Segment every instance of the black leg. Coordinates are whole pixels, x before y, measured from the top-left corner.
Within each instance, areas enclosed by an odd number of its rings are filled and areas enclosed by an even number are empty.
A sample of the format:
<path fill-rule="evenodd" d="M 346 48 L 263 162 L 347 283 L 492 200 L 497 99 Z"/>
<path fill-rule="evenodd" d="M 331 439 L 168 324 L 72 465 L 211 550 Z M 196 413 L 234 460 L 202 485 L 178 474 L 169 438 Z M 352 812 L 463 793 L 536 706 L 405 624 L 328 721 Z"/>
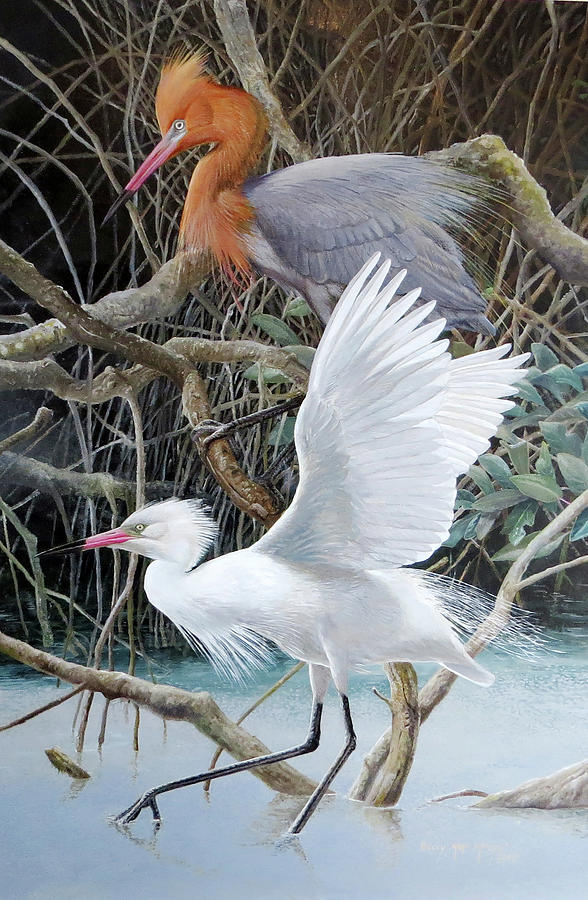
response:
<path fill-rule="evenodd" d="M 146 792 L 132 805 L 117 816 L 115 821 L 122 824 L 127 824 L 135 820 L 143 809 L 149 807 L 152 812 L 154 822 L 158 825 L 162 822 L 156 799 L 158 795 L 177 789 L 254 768 L 260 766 L 274 763 L 309 753 L 317 749 L 320 741 L 320 725 L 323 706 L 320 702 L 313 705 L 308 735 L 304 743 L 293 748 L 242 761 L 222 768 L 208 771 L 197 775 L 161 785 Z"/>
<path fill-rule="evenodd" d="M 347 737 L 346 744 L 333 765 L 328 771 L 304 807 L 290 827 L 288 833 L 295 834 L 300 833 L 334 779 L 348 758 L 355 749 L 356 745 L 356 738 L 350 713 L 349 701 L 347 695 L 341 694 Z"/>

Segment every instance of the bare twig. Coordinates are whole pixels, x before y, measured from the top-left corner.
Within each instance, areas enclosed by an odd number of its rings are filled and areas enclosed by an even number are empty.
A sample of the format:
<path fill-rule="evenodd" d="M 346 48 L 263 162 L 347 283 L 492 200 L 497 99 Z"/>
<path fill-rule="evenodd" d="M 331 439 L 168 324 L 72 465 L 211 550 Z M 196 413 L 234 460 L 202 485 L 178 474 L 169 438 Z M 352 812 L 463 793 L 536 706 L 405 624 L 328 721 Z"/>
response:
<path fill-rule="evenodd" d="M 51 410 L 45 407 L 40 407 L 31 423 L 8 437 L 0 441 L 0 454 L 8 450 L 19 443 L 32 440 L 45 430 L 51 423 L 53 418 L 53 414 Z"/>
<path fill-rule="evenodd" d="M 266 111 L 272 136 L 296 163 L 312 158 L 310 149 L 299 141 L 285 118 L 281 105 L 272 91 L 263 59 L 257 47 L 256 39 L 250 21 L 245 0 L 214 0 L 214 10 L 226 49 L 238 73 L 244 88 L 261 102 Z"/>
<path fill-rule="evenodd" d="M 22 724 L 60 705 L 83 691 L 85 686 L 83 684 L 70 691 L 62 695 L 56 699 L 35 709 L 24 715 L 6 724 L 0 726 L 0 732 L 5 731 Z"/>

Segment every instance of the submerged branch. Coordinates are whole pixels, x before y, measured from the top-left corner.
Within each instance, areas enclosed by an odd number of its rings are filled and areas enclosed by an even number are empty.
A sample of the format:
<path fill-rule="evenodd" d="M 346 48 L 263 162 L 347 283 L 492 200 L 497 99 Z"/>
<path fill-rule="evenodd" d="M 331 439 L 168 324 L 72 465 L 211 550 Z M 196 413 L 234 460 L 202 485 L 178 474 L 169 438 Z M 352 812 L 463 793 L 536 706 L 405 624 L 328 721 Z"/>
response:
<path fill-rule="evenodd" d="M 488 794 L 474 804 L 472 808 L 522 808 L 555 809 L 588 808 L 588 758 L 580 762 L 559 770 L 552 774 L 527 781 L 514 789 Z"/>
<path fill-rule="evenodd" d="M 38 716 L 58 706 L 80 693 L 86 688 L 83 684 L 62 695 L 56 699 L 34 709 L 20 717 L 6 724 L 0 726 L 0 732 L 6 731 L 25 723 Z"/>
<path fill-rule="evenodd" d="M 142 679 L 119 672 L 99 670 L 70 662 L 36 649 L 24 642 L 10 637 L 0 631 L 0 652 L 39 671 L 102 694 L 109 700 L 118 699 L 130 700 L 148 709 L 162 718 L 188 722 L 238 760 L 248 759 L 268 753 L 268 748 L 254 736 L 228 718 L 207 691 L 194 693 L 167 685 L 153 684 Z M 284 762 L 255 769 L 251 772 L 273 790 L 292 795 L 309 795 L 316 786 L 314 782 Z"/>

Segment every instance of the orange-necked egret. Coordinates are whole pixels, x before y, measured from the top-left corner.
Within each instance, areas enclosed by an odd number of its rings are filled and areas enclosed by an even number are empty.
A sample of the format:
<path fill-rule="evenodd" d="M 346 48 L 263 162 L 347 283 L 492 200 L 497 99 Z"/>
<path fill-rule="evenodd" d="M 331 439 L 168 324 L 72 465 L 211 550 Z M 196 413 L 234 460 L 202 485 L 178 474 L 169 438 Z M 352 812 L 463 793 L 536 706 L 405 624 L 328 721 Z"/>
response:
<path fill-rule="evenodd" d="M 248 177 L 259 161 L 266 135 L 266 117 L 262 106 L 253 96 L 238 87 L 222 85 L 205 71 L 203 53 L 177 55 L 164 64 L 156 95 L 156 114 L 162 138 L 145 160 L 107 213 L 105 221 L 167 160 L 200 145 L 214 145 L 193 170 L 180 224 L 180 246 L 209 254 L 227 272 L 248 275 L 254 270 L 304 297 L 325 324 L 345 285 L 375 251 L 392 260 L 392 271 L 409 270 L 402 289 L 422 288 L 422 301 L 436 300 L 436 313 L 446 319 L 446 325 L 491 334 L 495 331 L 485 316 L 486 303 L 464 265 L 463 253 L 451 234 L 472 230 L 477 202 L 496 193 L 485 181 L 428 159 L 384 152 L 315 159 L 257 177 Z"/>

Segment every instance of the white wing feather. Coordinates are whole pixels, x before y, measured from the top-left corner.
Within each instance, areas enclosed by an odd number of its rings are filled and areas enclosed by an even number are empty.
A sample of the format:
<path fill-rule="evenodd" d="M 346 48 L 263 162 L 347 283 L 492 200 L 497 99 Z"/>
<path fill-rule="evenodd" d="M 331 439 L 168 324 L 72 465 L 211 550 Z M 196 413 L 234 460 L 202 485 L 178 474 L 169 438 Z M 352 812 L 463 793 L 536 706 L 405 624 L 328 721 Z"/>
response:
<path fill-rule="evenodd" d="M 256 550 L 276 554 L 298 564 L 337 563 L 365 568 L 396 567 L 424 560 L 446 539 L 452 522 L 457 475 L 465 471 L 488 445 L 511 401 L 503 399 L 517 391 L 513 384 L 524 376 L 518 368 L 528 355 L 503 360 L 509 345 L 454 360 L 447 351 L 448 340 L 437 340 L 445 324 L 444 320 L 421 324 L 435 306 L 431 303 L 410 311 L 420 292 L 416 290 L 389 304 L 405 273 L 400 273 L 382 289 L 390 265 L 386 263 L 369 279 L 378 257 L 371 258 L 344 292 L 326 328 L 312 365 L 308 392 L 298 415 L 294 434 L 300 469 L 300 482 L 292 504 L 272 529 L 255 546 Z"/>

